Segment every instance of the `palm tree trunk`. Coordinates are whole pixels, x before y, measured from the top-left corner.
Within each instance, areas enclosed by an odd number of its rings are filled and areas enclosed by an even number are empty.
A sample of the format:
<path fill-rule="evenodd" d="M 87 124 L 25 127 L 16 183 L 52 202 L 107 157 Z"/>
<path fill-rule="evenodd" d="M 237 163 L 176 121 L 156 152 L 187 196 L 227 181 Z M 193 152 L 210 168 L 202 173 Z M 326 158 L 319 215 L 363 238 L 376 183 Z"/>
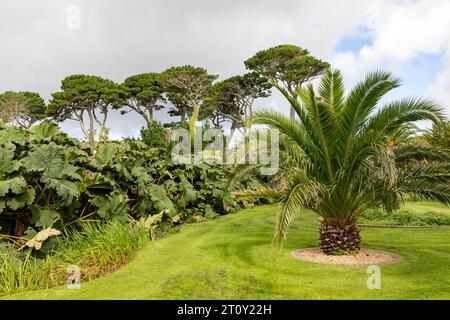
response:
<path fill-rule="evenodd" d="M 360 232 L 355 219 L 343 220 L 345 221 L 331 218 L 322 219 L 319 231 L 319 243 L 320 247 L 324 253 L 330 255 L 338 253 L 346 254 L 351 253 L 355 253 L 359 251 L 361 247 L 361 243 Z"/>

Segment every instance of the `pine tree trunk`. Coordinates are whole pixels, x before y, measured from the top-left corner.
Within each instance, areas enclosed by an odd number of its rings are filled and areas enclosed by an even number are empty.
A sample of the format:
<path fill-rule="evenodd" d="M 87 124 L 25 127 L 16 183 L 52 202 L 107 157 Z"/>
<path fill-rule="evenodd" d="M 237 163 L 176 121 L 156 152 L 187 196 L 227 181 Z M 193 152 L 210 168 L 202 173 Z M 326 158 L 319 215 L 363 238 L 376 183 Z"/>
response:
<path fill-rule="evenodd" d="M 95 141 L 94 121 L 93 111 L 92 109 L 88 109 L 89 125 L 89 127 L 88 136 L 86 137 L 88 141 L 92 143 L 93 142 Z"/>
<path fill-rule="evenodd" d="M 361 247 L 361 243 L 360 232 L 355 220 L 340 221 L 336 219 L 328 219 L 330 218 L 322 220 L 319 232 L 319 244 L 321 249 L 325 254 L 330 255 L 339 253 L 342 254 L 357 253 Z"/>
<path fill-rule="evenodd" d="M 181 125 L 184 125 L 186 122 L 186 111 L 184 110 L 180 110 L 180 121 Z"/>

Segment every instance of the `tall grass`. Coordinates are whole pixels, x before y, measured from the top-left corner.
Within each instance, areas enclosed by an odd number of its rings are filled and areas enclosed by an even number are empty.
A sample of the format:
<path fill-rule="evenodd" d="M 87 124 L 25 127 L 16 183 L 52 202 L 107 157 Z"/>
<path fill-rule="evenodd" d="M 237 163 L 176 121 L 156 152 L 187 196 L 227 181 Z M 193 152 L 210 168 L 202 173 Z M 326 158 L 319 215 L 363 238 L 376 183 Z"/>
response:
<path fill-rule="evenodd" d="M 0 295 L 13 293 L 19 291 L 40 289 L 65 284 L 68 276 L 67 267 L 71 265 L 77 265 L 81 270 L 81 281 L 88 281 L 110 272 L 126 264 L 133 256 L 135 252 L 149 241 L 148 231 L 143 228 L 114 221 L 106 223 L 86 223 L 81 230 L 73 230 L 65 232 L 58 240 L 56 250 L 41 259 L 36 258 L 29 250 L 22 259 L 5 253 L 0 253 Z"/>
<path fill-rule="evenodd" d="M 52 258 L 65 263 L 65 268 L 70 265 L 76 265 L 80 267 L 82 271 L 82 279 L 89 280 L 103 275 L 123 265 L 131 259 L 135 252 L 149 241 L 148 231 L 131 225 L 113 221 L 108 223 L 107 225 L 95 223 L 86 224 L 82 231 L 71 231 L 66 234 L 66 238 L 62 240 L 64 244 L 55 254 Z"/>
<path fill-rule="evenodd" d="M 46 265 L 46 261 L 37 259 L 31 256 L 29 251 L 25 256 L 23 260 L 17 259 L 17 258 L 7 254 L 0 254 L 0 294 L 5 293 L 9 293 L 29 289 L 36 289 L 46 287 L 48 279 L 49 271 Z"/>

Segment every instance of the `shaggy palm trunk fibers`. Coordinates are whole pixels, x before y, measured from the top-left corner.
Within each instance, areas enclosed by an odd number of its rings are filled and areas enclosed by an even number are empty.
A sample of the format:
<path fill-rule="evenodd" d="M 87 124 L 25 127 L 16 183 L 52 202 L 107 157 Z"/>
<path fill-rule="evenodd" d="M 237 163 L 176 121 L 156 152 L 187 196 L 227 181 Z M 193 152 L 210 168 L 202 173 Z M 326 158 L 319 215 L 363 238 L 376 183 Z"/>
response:
<path fill-rule="evenodd" d="M 331 219 L 322 219 L 319 232 L 319 244 L 322 251 L 327 255 L 357 253 L 361 247 L 361 241 L 360 232 L 355 220 L 346 221 L 344 222 Z"/>

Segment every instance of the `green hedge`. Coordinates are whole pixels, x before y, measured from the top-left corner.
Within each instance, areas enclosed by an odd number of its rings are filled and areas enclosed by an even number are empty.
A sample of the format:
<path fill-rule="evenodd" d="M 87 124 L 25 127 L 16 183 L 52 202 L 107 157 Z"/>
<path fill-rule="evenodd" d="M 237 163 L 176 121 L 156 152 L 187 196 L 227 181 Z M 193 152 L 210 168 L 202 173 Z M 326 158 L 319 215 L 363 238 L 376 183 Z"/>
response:
<path fill-rule="evenodd" d="M 406 210 L 399 210 L 394 212 L 390 214 L 381 210 L 373 209 L 364 211 L 358 219 L 358 222 L 362 224 L 373 224 L 392 225 L 411 226 L 446 225 L 450 225 L 450 216 L 440 213 L 432 211 L 425 212 L 420 214 L 418 213 L 413 213 Z"/>

